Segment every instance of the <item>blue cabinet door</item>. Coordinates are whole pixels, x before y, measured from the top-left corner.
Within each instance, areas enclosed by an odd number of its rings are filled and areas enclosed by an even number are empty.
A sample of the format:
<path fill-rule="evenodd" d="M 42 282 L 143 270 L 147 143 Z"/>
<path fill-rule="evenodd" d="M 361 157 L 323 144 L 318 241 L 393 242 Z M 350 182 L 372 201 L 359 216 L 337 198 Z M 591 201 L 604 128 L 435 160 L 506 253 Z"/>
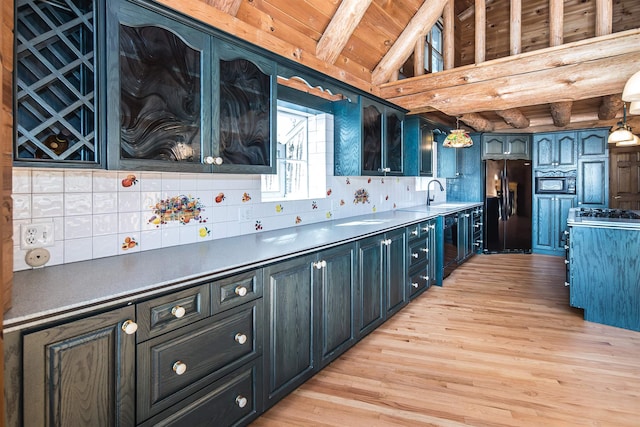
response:
<path fill-rule="evenodd" d="M 608 158 L 595 158 L 591 159 L 581 159 L 578 163 L 578 170 L 576 187 L 578 202 L 578 206 L 586 208 L 601 208 L 608 207 L 608 191 L 609 187 L 608 172 Z"/>
<path fill-rule="evenodd" d="M 533 215 L 534 221 L 532 227 L 533 240 L 532 245 L 533 252 L 555 255 L 564 255 L 564 245 L 563 234 L 567 226 L 567 220 L 569 209 L 576 205 L 576 196 L 570 195 L 535 195 L 533 199 Z"/>
<path fill-rule="evenodd" d="M 577 137 L 575 132 L 555 132 L 535 135 L 533 139 L 533 165 L 535 169 L 548 168 L 575 169 L 577 166 Z"/>

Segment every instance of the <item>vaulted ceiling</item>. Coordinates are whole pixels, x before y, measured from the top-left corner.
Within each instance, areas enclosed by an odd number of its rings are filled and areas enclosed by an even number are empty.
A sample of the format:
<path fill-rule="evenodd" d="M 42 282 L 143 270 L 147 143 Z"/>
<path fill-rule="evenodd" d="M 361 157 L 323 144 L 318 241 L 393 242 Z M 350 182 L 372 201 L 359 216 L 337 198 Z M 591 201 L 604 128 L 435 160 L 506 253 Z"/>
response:
<path fill-rule="evenodd" d="M 627 79 L 640 68 L 640 0 L 286 0 L 156 0 L 156 1 L 264 48 L 353 85 L 437 122 L 452 126 L 458 116 L 462 124 L 474 130 L 504 132 L 532 132 L 616 125 L 622 116 L 621 92 Z M 416 52 L 420 63 L 420 49 L 415 49 L 435 22 L 444 16 L 445 71 L 421 75 L 421 70 L 408 69 Z M 628 116 L 628 123 L 640 132 L 640 116 Z"/>

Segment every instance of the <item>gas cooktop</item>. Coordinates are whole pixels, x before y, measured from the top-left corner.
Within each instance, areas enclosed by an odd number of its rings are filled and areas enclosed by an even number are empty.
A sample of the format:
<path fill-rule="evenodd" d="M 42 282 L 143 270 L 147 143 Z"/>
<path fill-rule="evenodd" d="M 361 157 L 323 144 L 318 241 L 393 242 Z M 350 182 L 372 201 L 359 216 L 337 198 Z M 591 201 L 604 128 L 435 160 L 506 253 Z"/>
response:
<path fill-rule="evenodd" d="M 624 219 L 640 219 L 640 215 L 636 211 L 628 210 L 615 209 L 599 208 L 580 208 L 575 211 L 575 217 L 601 218 Z"/>

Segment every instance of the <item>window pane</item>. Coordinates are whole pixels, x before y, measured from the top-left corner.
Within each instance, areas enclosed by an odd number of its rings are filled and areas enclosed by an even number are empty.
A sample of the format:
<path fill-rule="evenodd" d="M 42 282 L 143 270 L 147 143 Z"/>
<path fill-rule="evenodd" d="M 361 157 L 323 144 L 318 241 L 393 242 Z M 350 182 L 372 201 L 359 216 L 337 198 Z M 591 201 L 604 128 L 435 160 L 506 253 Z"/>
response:
<path fill-rule="evenodd" d="M 431 32 L 431 42 L 433 49 L 437 50 L 438 52 L 442 52 L 442 32 L 441 28 L 437 25 L 433 25 Z"/>

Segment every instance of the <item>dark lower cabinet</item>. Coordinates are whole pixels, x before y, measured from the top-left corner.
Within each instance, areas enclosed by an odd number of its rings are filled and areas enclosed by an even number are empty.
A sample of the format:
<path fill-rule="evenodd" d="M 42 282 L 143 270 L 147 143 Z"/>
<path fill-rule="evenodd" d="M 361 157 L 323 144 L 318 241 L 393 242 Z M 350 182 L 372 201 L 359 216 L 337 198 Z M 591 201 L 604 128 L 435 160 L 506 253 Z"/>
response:
<path fill-rule="evenodd" d="M 142 424 L 141 427 L 195 426 L 221 426 L 244 425 L 259 413 L 259 407 L 262 376 L 262 360 L 258 359 L 250 364 L 228 375 L 218 382 L 195 393 L 183 402 L 184 406 L 177 411 L 171 410 L 164 412 Z"/>
<path fill-rule="evenodd" d="M 24 401 L 23 423 L 24 427 L 57 426 L 135 426 L 135 334 L 127 334 L 124 330 L 136 316 L 133 305 L 123 308 L 24 335 L 23 350 L 23 391 Z"/>
<path fill-rule="evenodd" d="M 360 336 L 366 335 L 386 320 L 386 318 L 401 309 L 408 301 L 408 279 L 407 270 L 405 228 L 401 228 L 393 231 L 369 237 L 358 242 L 358 310 L 357 314 L 358 332 Z"/>
<path fill-rule="evenodd" d="M 348 244 L 324 251 L 319 255 L 318 259 L 314 264 L 315 269 L 314 280 L 319 286 L 320 297 L 317 305 L 319 310 L 320 362 L 322 368 L 356 342 L 356 331 L 354 318 L 355 312 L 355 287 L 356 283 L 355 276 L 356 271 L 355 264 L 356 255 L 355 244 Z"/>
<path fill-rule="evenodd" d="M 312 376 L 318 363 L 314 358 L 315 345 L 314 340 L 316 329 L 313 320 L 313 293 L 312 270 L 316 256 L 305 256 L 269 266 L 264 268 L 264 292 L 268 308 L 266 318 L 265 364 L 268 370 L 265 374 L 264 390 L 265 408 L 270 406 Z"/>

